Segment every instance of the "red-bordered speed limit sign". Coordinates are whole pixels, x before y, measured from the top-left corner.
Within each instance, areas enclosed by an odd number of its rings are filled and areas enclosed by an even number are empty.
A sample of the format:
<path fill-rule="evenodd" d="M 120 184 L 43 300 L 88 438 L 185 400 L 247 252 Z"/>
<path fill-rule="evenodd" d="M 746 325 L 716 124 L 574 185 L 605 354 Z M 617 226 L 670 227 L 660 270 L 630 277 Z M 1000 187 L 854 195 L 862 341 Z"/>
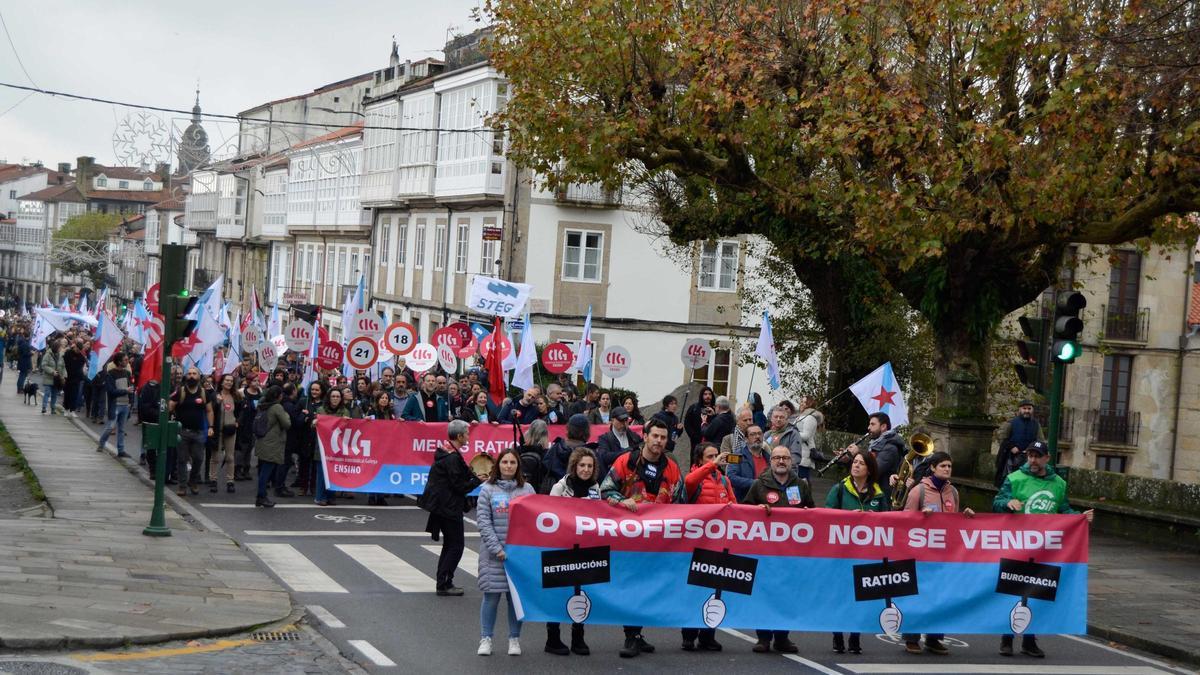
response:
<path fill-rule="evenodd" d="M 397 321 L 388 326 L 384 333 L 384 342 L 388 350 L 400 356 L 408 354 L 417 345 L 417 329 L 413 324 L 401 321 Z"/>
<path fill-rule="evenodd" d="M 375 340 L 368 336 L 359 336 L 350 341 L 345 354 L 346 363 L 355 369 L 360 370 L 368 369 L 376 363 L 379 355 L 379 348 Z"/>

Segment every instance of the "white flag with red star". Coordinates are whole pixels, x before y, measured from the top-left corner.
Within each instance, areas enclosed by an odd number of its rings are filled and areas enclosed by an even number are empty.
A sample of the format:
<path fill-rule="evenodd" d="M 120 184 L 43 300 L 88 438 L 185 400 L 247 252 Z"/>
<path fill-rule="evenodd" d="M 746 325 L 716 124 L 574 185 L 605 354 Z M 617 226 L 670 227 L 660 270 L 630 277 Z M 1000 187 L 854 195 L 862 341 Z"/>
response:
<path fill-rule="evenodd" d="M 887 362 L 851 386 L 851 390 L 869 415 L 878 412 L 886 413 L 891 420 L 890 428 L 896 428 L 908 423 L 908 413 L 902 390 L 895 379 L 891 363 Z"/>

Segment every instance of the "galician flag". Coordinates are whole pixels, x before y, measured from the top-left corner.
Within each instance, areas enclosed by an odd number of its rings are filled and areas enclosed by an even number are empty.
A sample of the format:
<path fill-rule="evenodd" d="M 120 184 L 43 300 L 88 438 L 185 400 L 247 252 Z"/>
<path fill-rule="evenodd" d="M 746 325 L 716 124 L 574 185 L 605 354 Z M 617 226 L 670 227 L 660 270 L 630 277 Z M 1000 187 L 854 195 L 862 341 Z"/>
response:
<path fill-rule="evenodd" d="M 770 322 L 768 312 L 764 309 L 761 327 L 755 354 L 766 362 L 769 385 L 772 390 L 780 388 L 779 367 L 778 360 Z"/>
<path fill-rule="evenodd" d="M 318 379 L 318 372 L 316 362 L 319 345 L 320 309 L 318 308 L 314 316 L 313 321 L 314 327 L 312 331 L 312 336 L 308 352 L 305 373 L 302 379 L 301 386 L 302 391 L 307 392 L 310 384 Z"/>
<path fill-rule="evenodd" d="M 537 357 L 533 332 L 528 312 L 526 312 L 519 355 L 515 363 L 515 370 L 512 380 L 512 385 L 525 391 L 534 386 L 534 373 Z"/>
<path fill-rule="evenodd" d="M 98 324 L 89 355 L 88 374 L 89 380 L 95 377 L 103 365 L 110 359 L 125 337 L 115 322 L 106 313 L 101 313 L 98 319 Z"/>
<path fill-rule="evenodd" d="M 591 339 L 592 307 L 589 306 L 577 355 L 572 367 L 580 372 L 586 381 L 590 382 L 592 379 L 593 353 L 593 343 Z"/>
<path fill-rule="evenodd" d="M 895 378 L 890 362 L 886 362 L 871 373 L 852 385 L 850 389 L 869 415 L 880 411 L 888 415 L 893 429 L 908 423 L 908 412 L 902 391 Z"/>

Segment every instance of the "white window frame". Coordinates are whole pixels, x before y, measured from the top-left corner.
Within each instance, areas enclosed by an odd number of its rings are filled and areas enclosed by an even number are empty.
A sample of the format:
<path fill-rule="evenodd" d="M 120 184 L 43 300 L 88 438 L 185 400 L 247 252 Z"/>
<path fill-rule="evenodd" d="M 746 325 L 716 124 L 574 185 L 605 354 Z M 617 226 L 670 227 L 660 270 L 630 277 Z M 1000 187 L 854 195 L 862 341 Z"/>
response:
<path fill-rule="evenodd" d="M 118 182 L 118 188 L 123 190 L 129 188 L 129 182 L 125 180 L 121 180 L 119 181 Z"/>
<path fill-rule="evenodd" d="M 379 248 L 380 252 L 378 259 L 380 264 L 387 264 L 389 257 L 388 249 L 390 244 L 392 221 L 390 217 L 382 218 L 382 227 L 380 231 L 380 239 Z"/>
<path fill-rule="evenodd" d="M 422 221 L 418 221 L 416 225 L 415 234 L 416 239 L 414 245 L 414 269 L 424 269 L 426 226 L 426 222 Z"/>
<path fill-rule="evenodd" d="M 397 246 L 396 265 L 405 265 L 407 258 L 406 254 L 408 227 L 408 219 L 404 218 L 397 221 Z"/>
<path fill-rule="evenodd" d="M 568 229 L 564 231 L 562 266 L 560 270 L 560 278 L 564 281 L 583 283 L 602 283 L 603 278 L 604 232 L 596 230 Z M 592 247 L 587 246 L 588 237 L 595 235 L 599 242 L 595 248 L 597 254 L 595 279 L 585 276 L 586 265 L 585 260 L 587 251 Z M 568 272 L 568 266 L 572 264 L 569 260 L 568 252 L 572 248 L 569 243 L 572 235 L 579 235 L 579 254 L 578 261 L 574 264 L 577 268 L 573 274 Z"/>
<path fill-rule="evenodd" d="M 697 272 L 697 288 L 704 291 L 733 293 L 737 291 L 740 254 L 740 242 L 733 240 L 714 240 L 700 243 L 699 266 Z M 723 282 L 727 269 L 730 282 L 727 287 Z"/>
<path fill-rule="evenodd" d="M 460 221 L 457 226 L 456 258 L 455 273 L 464 274 L 467 272 L 469 243 L 468 241 L 469 231 L 469 221 Z"/>
<path fill-rule="evenodd" d="M 448 249 L 447 244 L 448 224 L 444 223 L 435 223 L 435 236 L 434 271 L 444 271 Z"/>

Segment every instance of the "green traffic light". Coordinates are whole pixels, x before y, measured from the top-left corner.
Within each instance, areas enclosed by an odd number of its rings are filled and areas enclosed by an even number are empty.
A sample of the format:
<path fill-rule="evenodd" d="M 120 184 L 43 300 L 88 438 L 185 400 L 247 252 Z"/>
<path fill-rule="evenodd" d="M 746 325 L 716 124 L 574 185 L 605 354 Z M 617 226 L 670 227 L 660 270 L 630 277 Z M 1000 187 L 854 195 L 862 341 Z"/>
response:
<path fill-rule="evenodd" d="M 185 297 L 189 296 L 189 291 L 188 289 L 184 289 L 180 291 L 180 295 L 181 297 Z"/>
<path fill-rule="evenodd" d="M 1056 357 L 1059 361 L 1066 362 L 1071 362 L 1079 356 L 1079 348 L 1076 343 L 1068 341 L 1064 341 L 1059 344 L 1057 356 Z"/>

